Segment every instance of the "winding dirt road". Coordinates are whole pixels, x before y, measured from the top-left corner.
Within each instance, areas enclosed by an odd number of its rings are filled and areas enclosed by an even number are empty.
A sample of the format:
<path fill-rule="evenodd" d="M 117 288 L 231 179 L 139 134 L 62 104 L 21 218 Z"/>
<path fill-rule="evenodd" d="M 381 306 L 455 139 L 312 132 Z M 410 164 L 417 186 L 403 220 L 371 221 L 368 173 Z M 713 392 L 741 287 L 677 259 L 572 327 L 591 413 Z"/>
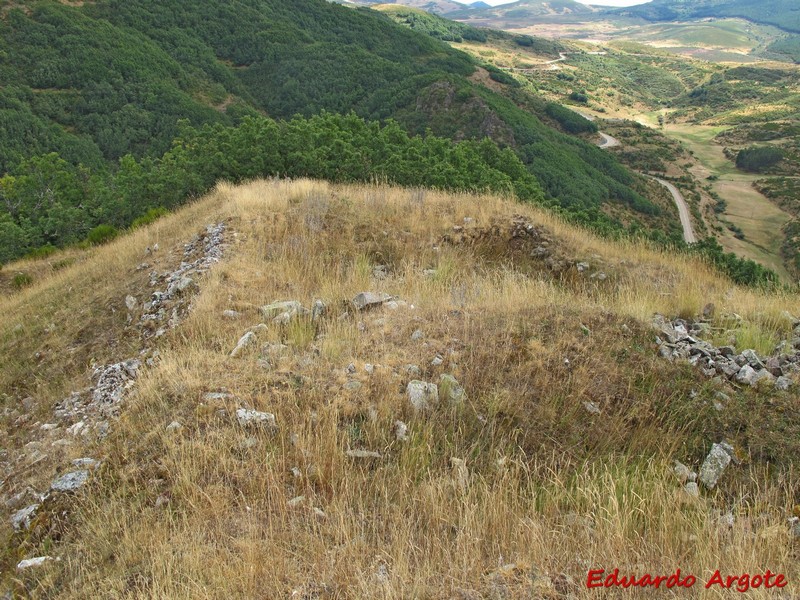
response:
<path fill-rule="evenodd" d="M 604 149 L 613 147 L 620 146 L 620 142 L 614 137 L 602 132 L 598 132 L 601 137 L 601 141 L 598 145 L 599 147 Z"/>
<path fill-rule="evenodd" d="M 684 198 L 678 189 L 671 183 L 661 179 L 654 177 L 654 179 L 669 190 L 679 211 L 680 220 L 684 231 L 684 238 L 687 243 L 695 243 L 697 240 L 692 226 L 689 208 Z"/>

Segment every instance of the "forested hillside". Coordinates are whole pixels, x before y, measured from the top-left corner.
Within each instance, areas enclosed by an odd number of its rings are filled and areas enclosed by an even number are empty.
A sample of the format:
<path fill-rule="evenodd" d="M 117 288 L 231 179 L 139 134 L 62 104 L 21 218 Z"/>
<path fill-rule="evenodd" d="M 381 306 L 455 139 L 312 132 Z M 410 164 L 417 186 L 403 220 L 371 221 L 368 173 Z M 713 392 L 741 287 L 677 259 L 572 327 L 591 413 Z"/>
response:
<path fill-rule="evenodd" d="M 649 3 L 612 11 L 616 14 L 638 17 L 653 21 L 666 21 L 715 17 L 737 17 L 775 26 L 787 31 L 800 32 L 800 5 L 794 0 L 695 0 L 688 2 L 681 0 L 654 0 Z"/>
<path fill-rule="evenodd" d="M 206 125 L 236 126 L 246 117 L 268 116 L 280 120 L 298 114 L 309 117 L 325 110 L 337 113 L 351 112 L 370 121 L 396 120 L 407 133 L 436 135 L 456 140 L 489 138 L 513 149 L 544 190 L 544 196 L 567 210 L 573 219 L 609 232 L 635 231 L 666 241 L 680 236 L 663 224 L 671 221 L 666 214 L 659 228 L 650 224 L 663 211 L 641 194 L 642 184 L 613 157 L 576 138 L 555 131 L 509 99 L 467 78 L 476 70 L 472 59 L 438 40 L 397 25 L 390 18 L 372 10 L 347 8 L 320 0 L 252 0 L 185 2 L 177 0 L 107 0 L 78 6 L 45 0 L 24 4 L 5 2 L 0 24 L 0 122 L 7 133 L 0 141 L 0 172 L 8 174 L 1 185 L 3 229 L 15 231 L 14 242 L 5 242 L 23 252 L 45 245 L 64 243 L 75 234 L 62 234 L 79 221 L 85 228 L 138 216 L 120 203 L 117 214 L 89 211 L 86 206 L 109 203 L 102 199 L 57 194 L 48 186 L 46 202 L 39 187 L 20 186 L 19 181 L 42 163 L 59 177 L 76 177 L 85 188 L 93 180 L 122 182 L 115 174 L 134 162 L 166 160 L 179 135 L 179 119 L 196 128 Z M 271 140 L 259 140 L 245 150 L 252 153 L 270 151 Z M 23 218 L 18 206 L 31 206 L 35 217 Z M 286 169 L 267 170 L 258 175 L 285 175 Z M 435 180 L 419 179 L 419 185 L 439 185 Z M 234 171 L 230 176 L 238 180 L 247 174 Z M 367 172 L 363 177 L 384 176 L 382 172 Z M 129 197 L 128 190 L 120 189 L 117 197 Z M 44 218 L 48 227 L 34 226 Z"/>

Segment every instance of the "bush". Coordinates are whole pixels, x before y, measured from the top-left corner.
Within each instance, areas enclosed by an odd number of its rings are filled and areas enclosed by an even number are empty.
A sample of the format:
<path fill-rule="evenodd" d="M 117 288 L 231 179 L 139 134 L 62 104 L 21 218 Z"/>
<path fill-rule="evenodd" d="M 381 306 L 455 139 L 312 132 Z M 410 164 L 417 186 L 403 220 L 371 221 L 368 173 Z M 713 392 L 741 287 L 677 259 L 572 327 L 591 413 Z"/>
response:
<path fill-rule="evenodd" d="M 149 208 L 145 214 L 137 218 L 132 222 L 131 226 L 132 230 L 152 223 L 163 216 L 169 214 L 169 211 L 163 207 Z"/>
<path fill-rule="evenodd" d="M 30 250 L 26 255 L 27 258 L 37 259 L 41 259 L 49 257 L 53 254 L 58 250 L 55 246 L 49 244 Z"/>
<path fill-rule="evenodd" d="M 89 245 L 95 246 L 104 244 L 114 239 L 120 233 L 115 227 L 105 224 L 101 224 L 89 231 L 86 240 Z"/>
<path fill-rule="evenodd" d="M 569 99 L 575 102 L 584 104 L 588 103 L 589 98 L 585 92 L 574 91 L 569 95 Z"/>
<path fill-rule="evenodd" d="M 13 288 L 18 290 L 28 286 L 33 283 L 33 278 L 30 274 L 22 272 L 18 272 L 12 279 L 11 284 Z"/>

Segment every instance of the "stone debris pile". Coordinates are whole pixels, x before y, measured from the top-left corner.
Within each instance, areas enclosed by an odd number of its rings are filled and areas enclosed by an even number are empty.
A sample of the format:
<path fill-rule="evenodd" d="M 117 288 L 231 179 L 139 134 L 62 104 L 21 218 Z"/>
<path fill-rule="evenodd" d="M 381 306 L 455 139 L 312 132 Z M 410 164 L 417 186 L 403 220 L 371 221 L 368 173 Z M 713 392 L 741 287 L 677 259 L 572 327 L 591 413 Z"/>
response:
<path fill-rule="evenodd" d="M 682 319 L 669 320 L 657 314 L 653 323 L 658 332 L 656 339 L 660 355 L 669 360 L 685 360 L 701 369 L 706 376 L 711 377 L 721 376 L 735 383 L 752 386 L 773 385 L 779 391 L 789 390 L 794 384 L 793 378 L 800 374 L 800 321 L 795 325 L 794 338 L 779 345 L 772 356 L 766 357 L 759 356 L 753 349 L 746 349 L 738 354 L 734 346 L 724 346 L 718 347 L 698 337 L 710 330 L 710 324 L 705 321 L 690 323 Z"/>

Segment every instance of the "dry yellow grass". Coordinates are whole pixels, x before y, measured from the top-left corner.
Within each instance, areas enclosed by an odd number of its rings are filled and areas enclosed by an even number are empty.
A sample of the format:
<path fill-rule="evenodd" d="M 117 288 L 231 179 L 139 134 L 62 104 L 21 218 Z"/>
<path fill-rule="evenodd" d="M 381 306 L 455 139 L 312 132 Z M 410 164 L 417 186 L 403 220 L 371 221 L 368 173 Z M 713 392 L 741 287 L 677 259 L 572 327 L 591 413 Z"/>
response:
<path fill-rule="evenodd" d="M 7 535 L 6 583 L 33 597 L 86 598 L 587 598 L 599 595 L 585 586 L 588 569 L 619 567 L 623 573 L 695 573 L 700 583 L 676 596 L 718 598 L 730 596 L 700 584 L 713 573 L 784 572 L 798 594 L 797 548 L 787 523 L 800 488 L 790 462 L 797 447 L 797 397 L 740 391 L 724 414 L 714 412 L 710 400 L 720 387 L 687 366 L 658 359 L 647 323 L 655 312 L 691 317 L 712 301 L 720 314 L 738 312 L 756 337 L 788 334 L 784 311 L 800 313 L 800 298 L 737 288 L 696 260 L 667 254 L 636 243 L 611 243 L 566 225 L 545 212 L 501 198 L 300 181 L 221 185 L 211 196 L 91 254 L 0 303 L 4 366 L 0 380 L 10 402 L 21 394 L 37 394 L 41 421 L 58 398 L 87 383 L 87 362 L 127 358 L 139 342 L 109 307 L 121 304 L 126 293 L 143 294 L 137 265 L 153 242 L 162 246 L 161 270 L 177 258 L 169 253 L 209 222 L 228 221 L 227 255 L 202 282 L 189 319 L 159 342 L 160 361 L 142 374 L 108 440 L 90 447 L 70 446 L 62 459 L 93 453 L 106 461 L 87 491 L 68 505 L 68 518 L 45 534 Z M 674 457 L 698 467 L 711 442 L 728 437 L 748 459 L 727 472 L 718 490 L 693 500 L 683 492 L 669 468 Z M 321 324 L 302 319 L 286 327 L 268 323 L 254 350 L 235 360 L 228 354 L 244 331 L 262 321 L 255 307 L 293 298 L 307 306 L 320 297 L 330 308 Z M 591 263 L 609 276 L 603 282 L 569 271 L 554 275 L 507 234 L 515 214 L 544 229 L 553 254 Z M 404 394 L 409 363 L 418 365 L 426 382 L 452 373 L 466 389 L 467 401 L 417 415 Z M 343 313 L 347 300 L 363 290 L 384 291 L 408 303 L 359 314 Z M 278 431 L 243 429 L 233 415 L 239 406 L 275 413 Z M 105 342 L 72 361 L 64 350 L 81 338 L 81 327 L 104 327 L 94 333 Z M 44 553 L 62 560 L 23 574 L 13 574 L 13 561 Z M 44 348 L 53 353 L 43 380 L 34 373 L 30 356 Z M 652 597 L 646 590 L 610 590 L 601 597 Z M 398 418 L 408 424 L 408 440 L 398 441 L 392 431 Z M 348 449 L 377 451 L 381 458 L 349 458 Z M 41 487 L 58 465 L 25 480 Z M 205 401 L 203 393 L 225 389 L 233 398 Z M 260 356 L 259 347 L 269 341 L 287 348 Z M 6 436 L 20 452 L 24 441 L 19 432 Z M 243 312 L 237 321 L 220 317 L 231 307 Z M 600 417 L 585 412 L 585 400 L 601 407 Z M 729 511 L 736 518 L 731 528 L 718 518 Z M 378 264 L 388 266 L 385 279 L 373 276 Z M 84 324 L 69 316 L 85 305 Z M 36 335 L 13 333 L 19 321 Z M 777 597 L 773 591 L 755 590 L 752 597 Z M 177 433 L 165 430 L 174 419 L 184 426 Z M 479 235 L 461 237 L 454 224 Z M 359 390 L 345 389 L 347 381 L 360 381 Z"/>

